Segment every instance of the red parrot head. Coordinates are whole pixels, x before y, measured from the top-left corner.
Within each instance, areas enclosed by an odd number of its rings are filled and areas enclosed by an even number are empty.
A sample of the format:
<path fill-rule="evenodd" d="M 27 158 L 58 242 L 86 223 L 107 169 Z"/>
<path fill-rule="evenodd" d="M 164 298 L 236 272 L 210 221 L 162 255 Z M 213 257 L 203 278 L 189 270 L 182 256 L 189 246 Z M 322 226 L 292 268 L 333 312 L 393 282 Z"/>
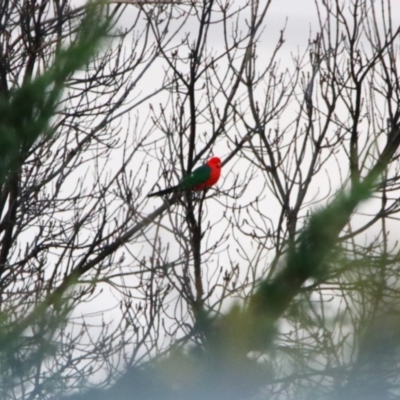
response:
<path fill-rule="evenodd" d="M 213 157 L 208 160 L 206 164 L 211 168 L 211 174 L 205 186 L 205 187 L 209 187 L 213 185 L 219 180 L 221 172 L 221 161 L 219 157 Z"/>
<path fill-rule="evenodd" d="M 212 168 L 222 169 L 221 168 L 221 161 L 219 157 L 212 157 L 207 161 L 207 165 L 208 165 Z"/>

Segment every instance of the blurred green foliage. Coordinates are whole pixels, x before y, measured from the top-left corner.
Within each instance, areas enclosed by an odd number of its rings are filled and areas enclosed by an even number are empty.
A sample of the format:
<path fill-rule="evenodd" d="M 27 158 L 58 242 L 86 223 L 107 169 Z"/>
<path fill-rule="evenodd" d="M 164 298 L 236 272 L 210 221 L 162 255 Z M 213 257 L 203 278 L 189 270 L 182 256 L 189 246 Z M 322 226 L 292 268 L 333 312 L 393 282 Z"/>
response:
<path fill-rule="evenodd" d="M 59 100 L 62 95 L 66 80 L 73 74 L 86 66 L 96 54 L 109 28 L 109 22 L 102 15 L 102 2 L 91 2 L 87 5 L 85 15 L 74 37 L 69 45 L 59 49 L 54 56 L 54 60 L 50 68 L 41 75 L 29 77 L 18 87 L 12 88 L 8 94 L 3 94 L 0 99 L 0 187 L 7 184 L 14 174 L 19 174 L 22 163 L 32 146 L 44 135 L 52 135 L 50 123 L 57 110 Z M 7 387 L 13 388 L 13 380 L 20 379 L 35 365 L 36 360 L 53 353 L 54 347 L 51 343 L 52 334 L 64 323 L 70 310 L 67 299 L 59 297 L 53 300 L 51 308 L 44 302 L 21 314 L 18 310 L 2 309 L 0 316 L 0 365 L 2 379 L 0 393 L 0 398 L 6 398 Z"/>
<path fill-rule="evenodd" d="M 0 97 L 0 185 L 10 176 L 10 172 L 18 169 L 22 160 L 23 156 L 41 135 L 50 135 L 49 124 L 57 109 L 58 101 L 62 93 L 66 79 L 78 70 L 86 65 L 95 54 L 108 29 L 108 21 L 101 17 L 101 2 L 92 2 L 87 4 L 87 10 L 75 37 L 70 45 L 62 48 L 55 54 L 53 64 L 44 74 L 27 79 L 20 87 L 11 89 L 10 93 Z"/>

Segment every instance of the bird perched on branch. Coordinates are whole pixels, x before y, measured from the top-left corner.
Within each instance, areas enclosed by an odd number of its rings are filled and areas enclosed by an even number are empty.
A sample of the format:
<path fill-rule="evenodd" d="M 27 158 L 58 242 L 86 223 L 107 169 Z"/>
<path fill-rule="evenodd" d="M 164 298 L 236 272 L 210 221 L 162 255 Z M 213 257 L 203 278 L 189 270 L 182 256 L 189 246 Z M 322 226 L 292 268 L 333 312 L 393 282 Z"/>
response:
<path fill-rule="evenodd" d="M 220 177 L 221 171 L 221 162 L 220 158 L 216 157 L 212 157 L 203 165 L 197 168 L 188 175 L 182 179 L 178 185 L 156 192 L 149 194 L 148 197 L 159 196 L 167 194 L 192 190 L 198 191 L 208 189 L 218 181 Z"/>

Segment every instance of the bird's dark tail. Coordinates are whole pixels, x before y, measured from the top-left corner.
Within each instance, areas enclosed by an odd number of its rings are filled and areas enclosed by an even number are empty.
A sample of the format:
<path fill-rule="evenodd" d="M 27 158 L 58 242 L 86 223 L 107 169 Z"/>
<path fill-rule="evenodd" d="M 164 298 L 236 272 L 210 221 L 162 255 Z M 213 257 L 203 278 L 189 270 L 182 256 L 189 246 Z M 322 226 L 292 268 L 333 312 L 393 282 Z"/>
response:
<path fill-rule="evenodd" d="M 161 196 L 164 195 L 172 193 L 179 191 L 179 186 L 175 186 L 170 188 L 169 188 L 156 192 L 154 192 L 148 195 L 147 197 Z"/>

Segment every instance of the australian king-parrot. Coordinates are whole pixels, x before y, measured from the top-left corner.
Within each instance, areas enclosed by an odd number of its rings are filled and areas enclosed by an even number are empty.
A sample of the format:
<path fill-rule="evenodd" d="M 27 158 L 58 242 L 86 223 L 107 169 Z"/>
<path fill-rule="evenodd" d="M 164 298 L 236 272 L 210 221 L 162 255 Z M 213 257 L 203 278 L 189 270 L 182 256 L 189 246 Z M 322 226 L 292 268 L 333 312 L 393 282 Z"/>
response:
<path fill-rule="evenodd" d="M 190 174 L 183 178 L 179 184 L 175 186 L 156 192 L 149 194 L 148 197 L 159 196 L 172 193 L 181 192 L 189 190 L 195 190 L 197 191 L 207 189 L 213 185 L 219 180 L 221 172 L 221 162 L 220 158 L 216 157 L 212 157 L 203 165 L 195 169 Z"/>

